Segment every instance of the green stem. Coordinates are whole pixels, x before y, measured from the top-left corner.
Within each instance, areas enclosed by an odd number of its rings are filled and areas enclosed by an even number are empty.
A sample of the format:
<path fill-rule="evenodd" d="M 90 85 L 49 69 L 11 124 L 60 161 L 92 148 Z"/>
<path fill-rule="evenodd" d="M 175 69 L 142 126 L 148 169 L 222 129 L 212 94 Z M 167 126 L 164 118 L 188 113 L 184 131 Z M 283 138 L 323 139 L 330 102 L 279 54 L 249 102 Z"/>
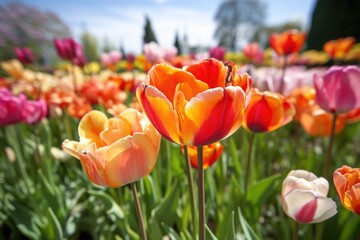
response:
<path fill-rule="evenodd" d="M 329 144 L 326 155 L 326 162 L 325 164 L 323 176 L 326 178 L 328 177 L 328 174 L 331 163 L 331 155 L 333 144 L 335 133 L 336 126 L 337 114 L 335 113 L 333 113 L 333 119 L 330 136 L 329 143 Z"/>
<path fill-rule="evenodd" d="M 72 64 L 70 65 L 72 77 L 73 82 L 73 86 L 75 94 L 77 94 L 77 86 L 76 79 L 75 66 Z"/>
<path fill-rule="evenodd" d="M 283 94 L 284 88 L 284 81 L 287 65 L 287 57 L 285 54 L 284 59 L 284 63 L 282 67 L 281 77 L 280 80 L 279 93 Z"/>
<path fill-rule="evenodd" d="M 255 136 L 255 133 L 252 132 L 250 138 L 249 142 L 249 146 L 247 162 L 245 175 L 244 188 L 244 202 L 246 202 L 248 186 L 249 184 L 251 168 L 251 160 L 253 144 Z"/>
<path fill-rule="evenodd" d="M 135 205 L 137 216 L 139 226 L 141 237 L 142 240 L 147 240 L 147 237 L 145 229 L 144 222 L 142 214 L 142 212 L 138 195 L 136 184 L 135 182 L 134 182 L 130 184 L 133 195 L 135 201 Z"/>
<path fill-rule="evenodd" d="M 198 227 L 197 228 L 198 221 L 196 220 L 195 207 L 195 198 L 194 193 L 193 178 L 191 172 L 190 160 L 189 157 L 188 152 L 188 148 L 185 144 L 184 148 L 184 152 L 186 165 L 186 172 L 189 186 L 190 200 L 191 213 L 193 224 L 193 238 L 196 239 L 196 235 Z"/>
<path fill-rule="evenodd" d="M 298 221 L 297 223 L 296 221 L 295 224 L 293 235 L 293 239 L 292 237 L 293 240 L 298 240 L 299 225 Z"/>
<path fill-rule="evenodd" d="M 205 198 L 204 183 L 204 179 L 203 158 L 203 147 L 202 146 L 198 147 L 197 146 L 198 166 L 197 170 L 198 178 L 198 193 L 199 221 L 199 240 L 204 240 L 205 238 Z"/>

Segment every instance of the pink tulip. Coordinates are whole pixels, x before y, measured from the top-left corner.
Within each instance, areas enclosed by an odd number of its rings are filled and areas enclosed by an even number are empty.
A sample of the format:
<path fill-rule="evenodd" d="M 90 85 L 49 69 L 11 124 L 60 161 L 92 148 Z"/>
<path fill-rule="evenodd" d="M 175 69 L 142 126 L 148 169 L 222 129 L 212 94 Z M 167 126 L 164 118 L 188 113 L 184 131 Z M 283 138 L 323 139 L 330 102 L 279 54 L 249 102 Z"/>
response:
<path fill-rule="evenodd" d="M 35 62 L 35 57 L 31 49 L 26 47 L 22 48 L 15 48 L 15 53 L 18 60 L 23 64 L 31 64 Z"/>
<path fill-rule="evenodd" d="M 13 95 L 8 89 L 4 88 L 0 88 L 0 126 L 5 126 L 10 124 L 14 124 L 19 122 L 23 119 L 22 115 L 22 111 L 24 99 Z"/>
<path fill-rule="evenodd" d="M 209 50 L 209 54 L 210 58 L 214 58 L 220 61 L 223 61 L 224 59 L 225 54 L 226 52 L 226 48 L 222 47 L 214 47 Z"/>
<path fill-rule="evenodd" d="M 147 60 L 152 63 L 158 63 L 162 61 L 163 57 L 163 51 L 160 46 L 156 43 L 155 42 L 151 42 L 144 45 L 144 54 Z"/>
<path fill-rule="evenodd" d="M 329 189 L 329 184 L 327 180 L 321 177 L 319 178 L 312 173 L 304 170 L 292 170 L 287 176 L 283 182 L 281 195 L 282 199 L 282 206 L 285 213 L 299 223 L 315 223 L 324 221 L 331 217 L 337 213 L 336 204 L 333 200 L 327 197 Z"/>
<path fill-rule="evenodd" d="M 56 48 L 59 55 L 62 59 L 71 61 L 82 54 L 82 49 L 80 44 L 76 42 L 73 38 L 65 38 L 61 39 L 54 39 L 54 44 Z"/>
<path fill-rule="evenodd" d="M 355 66 L 334 66 L 329 68 L 322 77 L 318 75 L 314 75 L 314 83 L 316 91 L 316 99 L 320 107 L 326 111 L 333 113 L 343 113 L 348 112 L 360 107 L 360 69 Z"/>
<path fill-rule="evenodd" d="M 24 101 L 22 107 L 22 113 L 23 121 L 27 123 L 28 124 L 33 124 L 39 122 L 44 118 L 46 117 L 48 110 L 47 112 L 47 107 L 45 101 L 41 99 L 36 101 L 23 99 L 25 100 Z"/>
<path fill-rule="evenodd" d="M 262 49 L 260 47 L 258 43 L 254 42 L 245 46 L 243 50 L 243 53 L 251 62 L 256 63 L 261 63 L 264 59 L 264 53 Z"/>

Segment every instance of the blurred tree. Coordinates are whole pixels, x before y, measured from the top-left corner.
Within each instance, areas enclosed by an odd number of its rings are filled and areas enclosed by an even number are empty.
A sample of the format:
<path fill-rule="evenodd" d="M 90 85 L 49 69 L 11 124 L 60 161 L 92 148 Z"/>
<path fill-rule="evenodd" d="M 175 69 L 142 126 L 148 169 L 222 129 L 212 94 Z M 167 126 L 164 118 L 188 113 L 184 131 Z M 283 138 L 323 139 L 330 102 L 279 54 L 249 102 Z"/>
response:
<path fill-rule="evenodd" d="M 70 31 L 67 25 L 55 14 L 51 12 L 45 12 L 33 7 L 19 3 L 8 3 L 6 4 L 0 4 L 0 60 L 10 59 L 15 57 L 14 50 L 15 47 L 28 47 L 32 49 L 37 58 L 37 61 L 41 63 L 49 63 L 56 55 L 53 40 L 55 38 L 61 38 L 70 36 Z"/>
<path fill-rule="evenodd" d="M 265 12 L 266 8 L 264 4 L 259 0 L 223 0 L 218 9 L 215 16 L 215 20 L 217 23 L 217 27 L 215 31 L 214 36 L 218 41 L 218 46 L 221 46 L 227 48 L 227 50 L 235 51 L 240 38 L 240 31 L 242 34 L 241 39 L 244 40 L 251 38 L 255 32 L 257 28 L 263 24 L 265 19 Z"/>
<path fill-rule="evenodd" d="M 92 34 L 89 32 L 85 30 L 81 35 L 81 41 L 84 53 L 87 58 L 88 61 L 95 61 L 99 60 L 100 56 L 99 55 L 99 47 L 97 38 Z"/>
<path fill-rule="evenodd" d="M 103 40 L 102 48 L 102 52 L 107 53 L 113 50 L 116 50 L 116 48 L 113 43 L 111 43 L 108 37 L 105 37 Z"/>
<path fill-rule="evenodd" d="M 178 51 L 178 55 L 181 55 L 182 54 L 181 43 L 179 37 L 178 32 L 176 31 L 174 43 L 174 45 L 177 49 Z"/>
<path fill-rule="evenodd" d="M 351 36 L 355 37 L 357 42 L 360 42 L 360 0 L 317 0 L 316 4 L 313 11 L 310 30 L 309 31 L 307 39 L 307 49 L 313 49 L 322 50 L 325 42 L 343 37 L 347 37 Z"/>
<path fill-rule="evenodd" d="M 157 40 L 154 32 L 152 28 L 151 22 L 148 16 L 146 14 L 145 19 L 144 33 L 143 40 L 143 44 L 152 42 L 156 42 L 157 44 Z"/>

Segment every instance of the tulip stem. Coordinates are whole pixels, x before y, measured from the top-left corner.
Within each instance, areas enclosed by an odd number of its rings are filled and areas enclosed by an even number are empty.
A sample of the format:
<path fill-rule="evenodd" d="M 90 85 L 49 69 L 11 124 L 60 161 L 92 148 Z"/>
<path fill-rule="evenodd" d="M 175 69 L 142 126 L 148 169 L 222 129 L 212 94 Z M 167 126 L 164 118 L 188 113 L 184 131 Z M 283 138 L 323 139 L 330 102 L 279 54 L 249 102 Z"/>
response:
<path fill-rule="evenodd" d="M 188 152 L 188 148 L 185 144 L 184 148 L 184 152 L 186 164 L 186 172 L 188 180 L 190 197 L 190 201 L 191 213 L 193 224 L 193 236 L 195 240 L 198 227 L 197 226 L 198 221 L 196 220 L 195 207 L 196 202 L 195 201 L 194 193 L 193 178 L 191 172 L 190 160 L 189 157 Z"/>
<path fill-rule="evenodd" d="M 298 221 L 297 223 L 296 221 L 295 224 L 293 235 L 293 240 L 298 240 L 299 225 Z"/>
<path fill-rule="evenodd" d="M 133 195 L 135 201 L 135 205 L 137 216 L 139 226 L 141 237 L 142 240 L 147 240 L 147 237 L 145 229 L 144 222 L 142 214 L 142 210 L 141 208 L 138 194 L 136 184 L 135 182 L 134 182 L 130 184 Z"/>
<path fill-rule="evenodd" d="M 74 93 L 77 94 L 77 86 L 76 79 L 75 66 L 72 64 L 70 65 L 72 77 L 73 83 Z"/>
<path fill-rule="evenodd" d="M 198 174 L 198 197 L 199 217 L 199 240 L 204 240 L 205 238 L 205 199 L 204 182 L 204 178 L 203 157 L 203 147 L 201 146 L 197 148 L 198 162 L 198 166 L 197 170 Z"/>
<path fill-rule="evenodd" d="M 333 141 L 334 139 L 336 126 L 337 114 L 335 113 L 333 113 L 333 118 L 329 142 L 329 144 L 326 155 L 326 162 L 325 164 L 323 176 L 326 178 L 328 177 L 328 174 L 331 163 L 331 154 L 333 145 Z"/>
<path fill-rule="evenodd" d="M 252 152 L 253 144 L 255 136 L 255 133 L 252 132 L 250 138 L 249 142 L 249 146 L 247 162 L 245 175 L 244 188 L 244 204 L 246 201 L 247 195 L 247 191 L 250 177 L 251 167 Z"/>
<path fill-rule="evenodd" d="M 281 69 L 281 75 L 279 89 L 279 93 L 283 94 L 284 89 L 284 85 L 286 69 L 288 64 L 287 63 L 287 57 L 285 54 L 284 59 L 284 63 Z"/>

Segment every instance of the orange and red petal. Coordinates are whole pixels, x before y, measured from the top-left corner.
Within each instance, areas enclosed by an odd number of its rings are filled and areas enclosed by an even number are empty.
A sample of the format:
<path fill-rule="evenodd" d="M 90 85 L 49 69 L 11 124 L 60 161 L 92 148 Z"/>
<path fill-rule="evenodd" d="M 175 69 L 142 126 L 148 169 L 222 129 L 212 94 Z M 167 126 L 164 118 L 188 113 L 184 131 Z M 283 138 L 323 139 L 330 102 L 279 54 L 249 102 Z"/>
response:
<path fill-rule="evenodd" d="M 168 100 L 164 94 L 154 87 L 143 83 L 137 88 L 136 94 L 138 99 L 148 118 L 161 135 L 167 139 L 176 143 L 180 143 L 179 119 L 178 118 L 176 112 L 173 108 L 172 103 Z"/>
<path fill-rule="evenodd" d="M 211 59 L 205 59 L 197 63 L 196 63 L 184 68 L 187 71 L 194 75 L 196 79 L 200 80 L 206 83 L 211 88 L 221 87 L 224 88 L 229 69 L 220 61 L 213 58 L 209 58 Z"/>
<path fill-rule="evenodd" d="M 182 132 L 184 143 L 185 145 L 201 146 L 209 144 L 220 140 L 228 136 L 234 132 L 240 127 L 242 122 L 245 102 L 245 94 L 240 87 L 233 87 L 231 86 L 224 89 L 220 88 L 211 89 L 199 94 L 188 102 L 185 108 L 185 116 L 182 128 Z"/>
<path fill-rule="evenodd" d="M 195 77 L 189 73 L 185 71 L 171 66 L 167 64 L 158 64 L 153 67 L 149 72 L 147 78 L 148 83 L 156 88 L 165 95 L 167 99 L 171 102 L 173 101 L 174 94 L 176 86 L 180 83 L 187 82 L 191 83 L 196 81 Z"/>

